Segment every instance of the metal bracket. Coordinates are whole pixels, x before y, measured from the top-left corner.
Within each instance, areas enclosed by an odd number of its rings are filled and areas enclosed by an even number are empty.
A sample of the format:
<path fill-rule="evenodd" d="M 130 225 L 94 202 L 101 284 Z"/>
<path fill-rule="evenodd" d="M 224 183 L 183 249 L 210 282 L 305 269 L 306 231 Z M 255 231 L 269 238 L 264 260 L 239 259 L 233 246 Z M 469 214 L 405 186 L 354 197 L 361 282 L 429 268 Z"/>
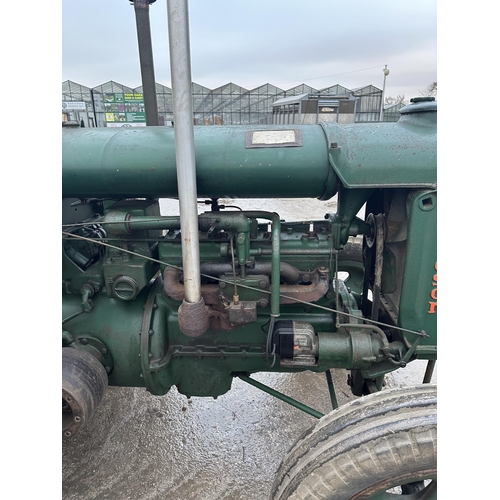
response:
<path fill-rule="evenodd" d="M 237 377 L 255 387 L 293 406 L 318 419 L 325 415 L 319 412 L 308 406 L 265 385 L 255 380 L 244 374 L 236 374 Z"/>

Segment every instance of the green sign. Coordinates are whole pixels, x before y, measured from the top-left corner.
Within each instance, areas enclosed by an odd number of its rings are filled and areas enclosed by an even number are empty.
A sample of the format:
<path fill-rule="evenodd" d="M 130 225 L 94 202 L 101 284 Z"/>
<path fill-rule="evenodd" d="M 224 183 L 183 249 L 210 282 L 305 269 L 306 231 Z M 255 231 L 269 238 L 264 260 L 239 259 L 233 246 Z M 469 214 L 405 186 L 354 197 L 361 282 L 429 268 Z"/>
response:
<path fill-rule="evenodd" d="M 142 93 L 104 93 L 103 98 L 105 113 L 105 118 L 106 126 L 122 126 L 125 124 L 133 124 L 139 126 L 146 123 L 146 117 L 144 103 L 144 98 Z"/>

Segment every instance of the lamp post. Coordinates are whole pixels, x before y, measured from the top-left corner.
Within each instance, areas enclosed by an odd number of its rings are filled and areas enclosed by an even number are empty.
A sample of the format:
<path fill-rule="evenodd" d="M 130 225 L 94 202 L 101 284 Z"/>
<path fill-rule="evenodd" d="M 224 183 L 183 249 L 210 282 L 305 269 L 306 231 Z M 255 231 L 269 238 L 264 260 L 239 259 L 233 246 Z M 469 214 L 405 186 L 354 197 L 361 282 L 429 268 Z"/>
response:
<path fill-rule="evenodd" d="M 388 76 L 390 72 L 386 64 L 385 67 L 383 71 L 384 75 L 383 85 L 381 101 L 380 112 L 379 121 L 381 122 L 383 121 L 384 111 L 384 106 L 385 90 L 386 80 L 387 74 Z"/>

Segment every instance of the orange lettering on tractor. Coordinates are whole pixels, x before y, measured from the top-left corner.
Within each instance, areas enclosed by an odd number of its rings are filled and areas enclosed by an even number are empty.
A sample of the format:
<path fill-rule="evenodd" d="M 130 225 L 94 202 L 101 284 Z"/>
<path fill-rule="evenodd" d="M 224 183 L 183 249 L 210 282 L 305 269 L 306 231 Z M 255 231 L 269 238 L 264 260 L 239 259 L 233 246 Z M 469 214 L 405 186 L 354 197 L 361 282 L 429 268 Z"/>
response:
<path fill-rule="evenodd" d="M 437 273 L 433 276 L 432 288 L 430 294 L 432 300 L 433 298 L 433 301 L 429 301 L 429 309 L 428 313 L 430 314 L 434 314 L 436 313 L 437 305 Z M 437 262 L 435 265 L 435 270 L 437 271 Z"/>

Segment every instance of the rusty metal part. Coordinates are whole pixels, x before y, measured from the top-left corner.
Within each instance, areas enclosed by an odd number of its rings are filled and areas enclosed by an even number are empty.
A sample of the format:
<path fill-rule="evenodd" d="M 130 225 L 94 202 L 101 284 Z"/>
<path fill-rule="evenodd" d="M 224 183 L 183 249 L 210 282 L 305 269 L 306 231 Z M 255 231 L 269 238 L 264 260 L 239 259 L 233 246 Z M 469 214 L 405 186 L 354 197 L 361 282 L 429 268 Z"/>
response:
<path fill-rule="evenodd" d="M 184 300 L 178 310 L 178 321 L 180 330 L 186 335 L 192 337 L 198 337 L 204 334 L 209 329 L 209 314 L 202 296 L 199 301 L 194 303 Z"/>
<path fill-rule="evenodd" d="M 219 263 L 221 262 L 211 263 L 207 263 L 201 264 L 201 273 L 213 276 L 221 276 L 224 274 L 230 274 L 231 270 L 231 263 Z M 281 280 L 288 284 L 297 284 L 300 280 L 300 271 L 295 267 L 285 262 L 280 262 L 280 276 Z M 257 262 L 251 267 L 245 267 L 245 271 L 247 275 L 264 274 L 269 275 L 271 274 L 272 264 L 271 262 Z"/>
<path fill-rule="evenodd" d="M 311 279 L 311 284 L 305 285 L 290 285 L 284 284 L 280 285 L 280 304 L 292 304 L 296 302 L 296 299 L 301 301 L 314 302 L 323 297 L 327 292 L 329 288 L 328 277 L 328 268 L 320 267 L 310 273 Z M 220 289 L 218 284 L 205 284 L 201 286 L 201 295 L 207 306 L 215 310 L 209 311 L 210 324 L 210 328 L 221 329 L 212 327 L 212 318 L 216 318 L 224 330 L 231 330 L 234 328 L 229 321 L 223 304 L 220 297 Z M 184 300 L 184 286 L 181 282 L 182 276 L 182 271 L 172 267 L 167 267 L 164 272 L 164 290 L 167 296 L 175 300 L 180 301 Z"/>
<path fill-rule="evenodd" d="M 229 322 L 228 314 L 225 312 L 225 308 L 219 297 L 220 293 L 219 285 L 215 284 L 206 284 L 201 287 L 202 298 L 208 307 L 208 312 L 209 328 L 216 330 L 224 330 L 228 331 L 237 328 Z M 181 283 L 182 271 L 172 267 L 167 267 L 164 272 L 164 290 L 167 296 L 178 301 L 183 301 L 185 292 L 183 283 Z"/>
<path fill-rule="evenodd" d="M 235 301 L 227 306 L 227 311 L 229 320 L 231 324 L 237 325 L 241 325 L 253 323 L 257 320 L 257 302 L 253 301 Z"/>
<path fill-rule="evenodd" d="M 280 304 L 292 304 L 297 302 L 293 299 L 297 299 L 301 301 L 314 302 L 322 298 L 327 292 L 329 288 L 328 273 L 328 268 L 320 267 L 310 273 L 311 279 L 311 284 L 307 285 L 280 285 Z"/>

